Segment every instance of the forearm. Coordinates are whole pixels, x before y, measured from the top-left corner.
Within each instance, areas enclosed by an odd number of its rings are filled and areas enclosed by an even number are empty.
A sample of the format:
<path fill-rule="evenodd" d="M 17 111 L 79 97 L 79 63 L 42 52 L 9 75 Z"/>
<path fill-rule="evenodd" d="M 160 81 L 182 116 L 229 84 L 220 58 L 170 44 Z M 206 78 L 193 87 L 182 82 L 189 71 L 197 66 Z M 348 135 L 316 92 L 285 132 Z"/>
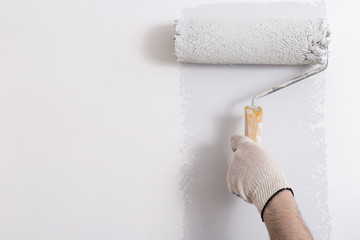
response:
<path fill-rule="evenodd" d="M 284 240 L 292 239 L 311 240 L 313 239 L 302 218 L 298 210 L 294 199 L 290 191 L 282 191 L 273 198 L 265 208 L 263 217 L 271 239 L 275 240 L 279 239 Z"/>

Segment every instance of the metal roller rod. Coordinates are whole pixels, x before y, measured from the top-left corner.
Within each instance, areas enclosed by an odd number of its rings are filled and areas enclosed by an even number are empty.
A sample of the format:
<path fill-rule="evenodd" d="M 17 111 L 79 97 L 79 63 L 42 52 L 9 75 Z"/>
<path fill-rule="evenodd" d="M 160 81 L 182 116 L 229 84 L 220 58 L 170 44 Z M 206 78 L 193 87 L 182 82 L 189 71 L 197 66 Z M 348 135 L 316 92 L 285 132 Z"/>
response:
<path fill-rule="evenodd" d="M 298 82 L 317 74 L 323 71 L 327 68 L 328 64 L 328 58 L 327 56 L 326 63 L 317 68 L 314 69 L 304 74 L 294 78 L 286 82 L 271 88 L 258 94 L 253 97 L 252 102 L 252 106 L 256 106 L 258 100 L 263 97 L 282 89 Z"/>

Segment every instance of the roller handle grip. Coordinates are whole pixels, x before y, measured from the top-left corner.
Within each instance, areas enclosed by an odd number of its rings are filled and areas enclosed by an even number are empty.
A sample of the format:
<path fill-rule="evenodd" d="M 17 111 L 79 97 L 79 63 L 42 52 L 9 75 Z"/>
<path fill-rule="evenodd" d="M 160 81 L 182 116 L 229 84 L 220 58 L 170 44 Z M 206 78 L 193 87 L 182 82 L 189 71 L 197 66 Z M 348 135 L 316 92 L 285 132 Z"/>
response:
<path fill-rule="evenodd" d="M 261 136 L 262 132 L 263 112 L 261 107 L 259 106 L 246 106 L 245 109 L 245 136 L 249 137 L 250 138 L 256 143 L 259 145 L 262 145 L 262 141 Z"/>

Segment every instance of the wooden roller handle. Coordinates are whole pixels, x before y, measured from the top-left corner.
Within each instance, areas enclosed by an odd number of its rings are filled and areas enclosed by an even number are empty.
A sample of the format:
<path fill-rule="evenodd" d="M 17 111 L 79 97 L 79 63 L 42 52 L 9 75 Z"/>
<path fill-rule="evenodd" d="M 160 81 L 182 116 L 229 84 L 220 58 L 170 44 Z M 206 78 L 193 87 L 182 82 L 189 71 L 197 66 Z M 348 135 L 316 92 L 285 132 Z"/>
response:
<path fill-rule="evenodd" d="M 262 130 L 263 112 L 261 107 L 259 106 L 246 106 L 245 109 L 245 135 L 250 138 L 256 143 L 260 145 L 262 145 L 262 141 L 261 136 Z"/>

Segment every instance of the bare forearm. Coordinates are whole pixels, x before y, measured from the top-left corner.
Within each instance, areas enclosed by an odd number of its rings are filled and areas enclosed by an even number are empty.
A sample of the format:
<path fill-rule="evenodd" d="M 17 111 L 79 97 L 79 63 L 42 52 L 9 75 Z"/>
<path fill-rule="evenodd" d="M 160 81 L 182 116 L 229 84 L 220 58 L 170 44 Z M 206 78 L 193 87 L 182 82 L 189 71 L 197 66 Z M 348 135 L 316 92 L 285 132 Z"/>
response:
<path fill-rule="evenodd" d="M 274 240 L 278 239 L 285 240 L 292 239 L 311 240 L 313 239 L 300 214 L 298 210 L 294 199 L 290 191 L 282 191 L 273 198 L 269 203 L 265 209 L 263 217 L 271 239 Z"/>

